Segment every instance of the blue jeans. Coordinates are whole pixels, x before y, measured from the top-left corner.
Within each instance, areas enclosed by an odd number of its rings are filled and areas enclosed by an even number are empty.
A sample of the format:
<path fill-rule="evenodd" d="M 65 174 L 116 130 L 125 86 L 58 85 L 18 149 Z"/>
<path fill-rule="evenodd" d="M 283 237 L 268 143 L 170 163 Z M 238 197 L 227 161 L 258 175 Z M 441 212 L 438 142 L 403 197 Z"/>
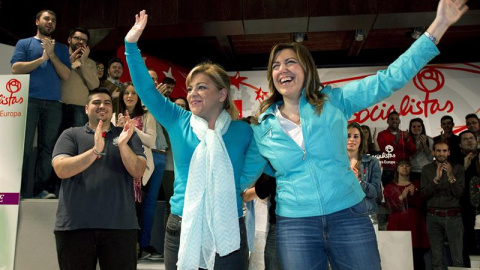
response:
<path fill-rule="evenodd" d="M 33 144 L 35 132 L 38 126 L 37 156 L 34 174 L 34 186 L 33 195 L 35 196 L 45 189 L 53 193 L 55 183 L 50 183 L 49 179 L 52 171 L 52 154 L 54 146 L 58 137 L 58 133 L 62 119 L 62 106 L 61 102 L 57 101 L 42 100 L 33 98 L 29 98 L 28 103 L 26 124 L 23 161 L 21 194 L 25 194 L 26 189 L 29 177 L 29 160 L 33 150 Z"/>
<path fill-rule="evenodd" d="M 239 250 L 233 252 L 225 256 L 220 257 L 217 252 L 215 259 L 214 269 L 219 270 L 246 270 L 248 266 L 248 251 L 246 231 L 244 219 L 243 217 L 239 218 L 240 232 L 240 237 L 241 241 Z M 177 269 L 178 254 L 180 242 L 181 224 L 181 217 L 171 214 L 168 219 L 166 226 L 165 240 L 164 245 L 164 254 L 165 270 L 172 270 Z"/>
<path fill-rule="evenodd" d="M 275 224 L 271 224 L 269 230 L 267 237 L 264 254 L 265 268 L 267 270 L 282 270 L 277 250 L 276 235 Z"/>
<path fill-rule="evenodd" d="M 283 269 L 316 269 L 323 270 L 327 269 L 327 260 L 333 269 L 372 270 L 381 269 L 380 258 L 376 237 L 372 223 L 368 215 L 368 209 L 364 199 L 358 204 L 354 206 L 328 215 L 296 218 L 288 218 L 277 215 L 276 231 L 278 252 Z"/>
<path fill-rule="evenodd" d="M 72 127 L 80 127 L 85 125 L 88 121 L 88 117 L 85 112 L 85 106 L 82 106 L 70 104 L 63 104 L 63 115 L 62 128 L 63 130 Z"/>
<path fill-rule="evenodd" d="M 140 241 L 139 242 L 140 247 L 143 248 L 150 245 L 151 235 L 152 225 L 153 227 L 155 209 L 157 204 L 157 200 L 162 180 L 165 167 L 165 155 L 157 152 L 152 152 L 153 156 L 154 166 L 154 170 L 148 182 L 148 190 L 146 193 L 143 204 L 143 218 Z"/>
<path fill-rule="evenodd" d="M 444 269 L 444 264 L 445 260 L 444 255 L 444 247 L 445 235 L 448 240 L 450 252 L 454 267 L 463 267 L 463 234 L 464 232 L 461 214 L 459 214 L 454 216 L 440 217 L 427 212 L 427 230 L 432 252 L 432 262 L 433 270 Z"/>

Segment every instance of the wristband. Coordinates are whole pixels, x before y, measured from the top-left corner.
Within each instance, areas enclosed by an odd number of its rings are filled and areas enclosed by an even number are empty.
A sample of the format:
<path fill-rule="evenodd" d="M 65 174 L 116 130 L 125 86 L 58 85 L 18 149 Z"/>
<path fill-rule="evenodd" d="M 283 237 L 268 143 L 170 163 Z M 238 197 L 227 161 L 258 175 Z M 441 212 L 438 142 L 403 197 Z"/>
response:
<path fill-rule="evenodd" d="M 97 160 L 98 159 L 102 158 L 100 157 L 106 155 L 105 153 L 99 152 L 95 149 L 95 147 L 92 148 L 93 153 L 97 156 Z"/>
<path fill-rule="evenodd" d="M 436 45 L 438 45 L 439 42 L 438 41 L 436 37 L 429 33 L 430 32 L 425 31 L 424 34 L 426 36 Z"/>

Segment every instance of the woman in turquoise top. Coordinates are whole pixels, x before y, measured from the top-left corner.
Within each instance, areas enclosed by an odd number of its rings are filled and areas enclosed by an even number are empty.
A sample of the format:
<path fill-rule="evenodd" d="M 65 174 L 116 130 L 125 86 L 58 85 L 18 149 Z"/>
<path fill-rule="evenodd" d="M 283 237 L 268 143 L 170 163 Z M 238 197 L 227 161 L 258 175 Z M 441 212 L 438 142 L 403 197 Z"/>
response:
<path fill-rule="evenodd" d="M 276 208 L 277 220 L 276 229 L 278 250 L 283 269 L 326 269 L 328 261 L 333 269 L 381 269 L 379 252 L 373 227 L 368 215 L 368 209 L 364 199 L 365 195 L 354 174 L 351 169 L 346 151 L 347 131 L 347 122 L 354 113 L 381 101 L 403 87 L 425 65 L 439 53 L 435 44 L 439 41 L 449 26 L 457 21 L 468 9 L 464 1 L 440 0 L 435 20 L 423 35 L 401 56 L 386 69 L 362 80 L 355 81 L 338 88 L 322 85 L 313 58 L 306 48 L 296 43 L 276 45 L 271 52 L 268 67 L 267 75 L 271 96 L 262 103 L 254 127 L 254 137 L 261 155 L 268 159 L 274 169 L 277 182 Z"/>
<path fill-rule="evenodd" d="M 266 162 L 258 153 L 250 125 L 242 121 L 236 121 L 238 112 L 231 98 L 229 76 L 220 66 L 209 63 L 198 64 L 188 75 L 186 81 L 188 94 L 187 98 L 191 111 L 187 111 L 169 101 L 158 92 L 148 72 L 136 43 L 144 29 L 148 18 L 144 10 L 136 16 L 136 22 L 125 38 L 126 57 L 132 79 L 138 94 L 151 113 L 169 133 L 175 166 L 174 194 L 171 198 L 171 214 L 167 222 L 164 252 L 166 269 L 196 269 L 200 268 L 211 269 L 245 269 L 248 254 L 240 191 L 251 184 L 263 170 Z M 241 184 L 240 175 L 245 179 Z"/>

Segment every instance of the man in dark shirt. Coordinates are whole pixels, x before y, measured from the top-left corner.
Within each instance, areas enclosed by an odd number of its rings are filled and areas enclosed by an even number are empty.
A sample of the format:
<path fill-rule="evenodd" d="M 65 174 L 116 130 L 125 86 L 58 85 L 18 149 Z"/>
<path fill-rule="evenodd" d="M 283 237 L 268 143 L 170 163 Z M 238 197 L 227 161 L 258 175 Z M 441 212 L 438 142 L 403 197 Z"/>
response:
<path fill-rule="evenodd" d="M 450 154 L 448 143 L 440 140 L 433 144 L 435 161 L 423 167 L 421 175 L 421 194 L 426 199 L 428 211 L 427 216 L 427 230 L 429 237 L 432 253 L 432 263 L 433 269 L 444 269 L 444 239 L 448 238 L 450 250 L 454 267 L 463 267 L 463 226 L 461 214 L 460 198 L 464 192 L 464 171 L 463 166 L 447 162 Z"/>
<path fill-rule="evenodd" d="M 455 126 L 452 116 L 446 115 L 441 118 L 441 126 L 442 130 L 443 130 L 441 134 L 433 138 L 434 142 L 441 140 L 446 142 L 449 146 L 450 152 L 449 160 L 455 163 L 461 164 L 463 163 L 457 162 L 461 158 L 460 139 L 458 136 L 453 133 L 453 127 Z"/>
<path fill-rule="evenodd" d="M 135 208 L 134 182 L 133 178 L 141 178 L 147 165 L 141 141 L 135 132 L 135 120 L 129 119 L 127 114 L 124 128 L 116 127 L 111 124 L 112 112 L 112 100 L 109 90 L 105 88 L 97 88 L 90 92 L 85 110 L 88 117 L 88 123 L 82 127 L 69 128 L 62 133 L 54 148 L 52 165 L 59 178 L 63 180 L 59 194 L 59 202 L 56 216 L 55 235 L 60 269 L 95 269 L 98 259 L 101 269 L 136 269 L 137 257 L 137 235 L 138 225 Z"/>

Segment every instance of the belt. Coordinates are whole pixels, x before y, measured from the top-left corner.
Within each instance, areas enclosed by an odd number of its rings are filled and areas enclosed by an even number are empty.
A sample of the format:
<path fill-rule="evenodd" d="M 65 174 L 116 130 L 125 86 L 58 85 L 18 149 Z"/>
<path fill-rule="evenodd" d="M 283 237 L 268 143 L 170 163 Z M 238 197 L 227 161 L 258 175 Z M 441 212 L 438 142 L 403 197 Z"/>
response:
<path fill-rule="evenodd" d="M 160 153 L 158 154 L 166 155 L 166 151 L 165 150 L 151 149 L 153 153 Z"/>
<path fill-rule="evenodd" d="M 460 208 L 450 209 L 440 209 L 428 208 L 428 211 L 429 213 L 440 217 L 455 216 L 461 213 L 461 209 Z"/>

